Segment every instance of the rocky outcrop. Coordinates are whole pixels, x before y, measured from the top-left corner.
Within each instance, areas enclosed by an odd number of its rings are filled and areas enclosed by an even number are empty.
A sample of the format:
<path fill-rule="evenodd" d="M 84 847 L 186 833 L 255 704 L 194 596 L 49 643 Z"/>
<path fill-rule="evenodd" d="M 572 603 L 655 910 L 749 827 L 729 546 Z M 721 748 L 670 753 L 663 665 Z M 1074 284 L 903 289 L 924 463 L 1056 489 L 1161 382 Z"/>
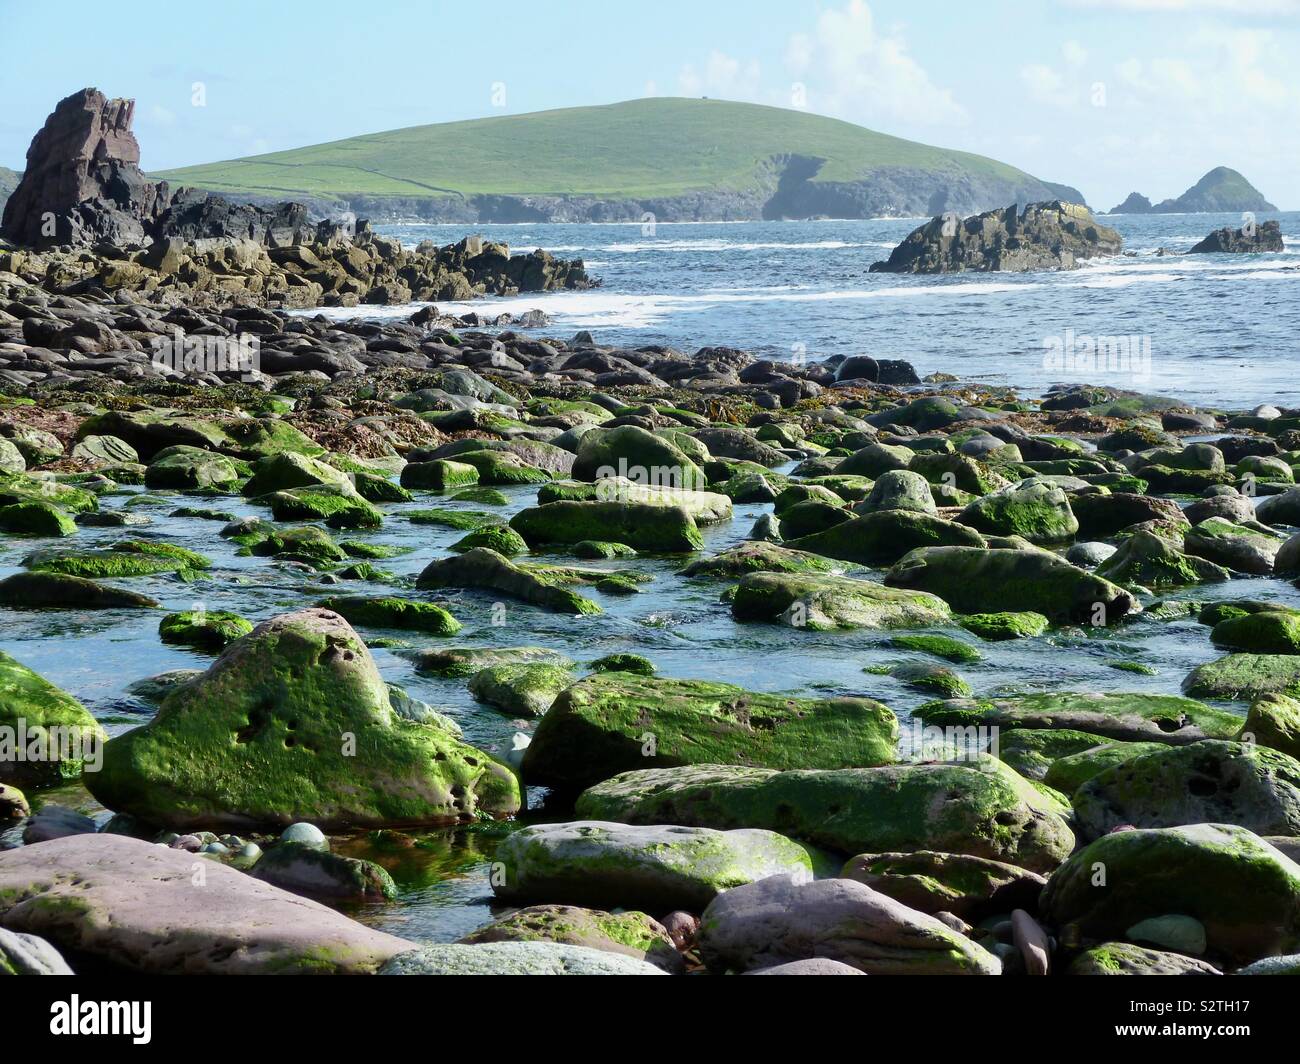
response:
<path fill-rule="evenodd" d="M 166 182 L 152 182 L 139 167 L 140 147 L 131 129 L 135 101 L 107 98 L 96 89 L 85 88 L 60 101 L 28 148 L 26 170 L 5 205 L 0 235 L 20 245 L 34 247 L 138 244 L 171 237 L 193 239 L 251 239 L 260 242 L 291 243 L 314 237 L 316 228 L 301 205 L 281 204 L 271 208 L 231 204 L 220 198 L 185 188 L 174 192 Z"/>
<path fill-rule="evenodd" d="M 1115 230 L 1097 223 L 1086 207 L 1060 200 L 1029 204 L 1018 214 L 1015 205 L 958 221 L 951 213 L 939 216 L 913 231 L 891 254 L 888 260 L 871 264 L 870 272 L 923 273 L 1052 270 L 1076 268 L 1082 259 L 1119 254 L 1123 240 Z"/>
<path fill-rule="evenodd" d="M 1191 248 L 1189 253 L 1239 253 L 1282 252 L 1285 248 L 1278 220 L 1270 220 L 1257 225 L 1248 225 L 1238 229 L 1226 227 L 1213 231 L 1204 239 Z"/>
<path fill-rule="evenodd" d="M 1153 206 L 1146 197 L 1135 192 L 1130 194 L 1123 203 L 1112 209 L 1109 213 L 1204 213 L 1258 211 L 1274 211 L 1278 210 L 1241 174 L 1231 168 L 1219 166 L 1209 171 L 1194 185 L 1179 197 L 1161 201 Z"/>

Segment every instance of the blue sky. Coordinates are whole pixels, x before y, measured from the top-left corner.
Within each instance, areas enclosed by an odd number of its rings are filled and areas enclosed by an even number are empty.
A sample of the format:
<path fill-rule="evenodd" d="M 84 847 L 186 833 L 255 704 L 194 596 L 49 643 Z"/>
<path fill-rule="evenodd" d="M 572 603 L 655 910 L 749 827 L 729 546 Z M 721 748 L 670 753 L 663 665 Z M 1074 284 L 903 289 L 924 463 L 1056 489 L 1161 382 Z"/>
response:
<path fill-rule="evenodd" d="M 147 168 L 165 168 L 280 149 L 409 125 L 663 95 L 705 95 L 791 106 L 801 86 L 800 105 L 896 135 L 985 154 L 1081 189 L 1095 207 L 1110 207 L 1134 188 L 1156 199 L 1177 195 L 1215 164 L 1238 168 L 1278 206 L 1300 209 L 1300 0 L 982 0 L 978 4 L 926 0 L 680 0 L 431 2 L 313 3 L 228 0 L 219 4 L 134 3 L 110 10 L 101 3 L 0 0 L 6 56 L 0 67 L 0 164 L 21 168 L 32 135 L 57 100 L 85 84 L 137 100 L 136 128 Z M 193 106 L 196 81 L 203 84 L 203 106 Z"/>

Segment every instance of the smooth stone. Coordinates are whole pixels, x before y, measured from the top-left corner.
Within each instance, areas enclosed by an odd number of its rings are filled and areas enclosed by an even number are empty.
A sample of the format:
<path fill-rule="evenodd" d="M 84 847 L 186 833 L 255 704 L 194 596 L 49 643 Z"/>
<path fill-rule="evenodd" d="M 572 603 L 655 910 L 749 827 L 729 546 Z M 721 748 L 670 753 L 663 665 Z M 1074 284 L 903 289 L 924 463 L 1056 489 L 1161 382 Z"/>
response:
<path fill-rule="evenodd" d="M 396 956 L 382 966 L 380 975 L 667 975 L 665 971 L 651 963 L 597 949 L 551 942 L 516 942 L 512 941 L 471 945 L 449 944 L 428 946 Z"/>

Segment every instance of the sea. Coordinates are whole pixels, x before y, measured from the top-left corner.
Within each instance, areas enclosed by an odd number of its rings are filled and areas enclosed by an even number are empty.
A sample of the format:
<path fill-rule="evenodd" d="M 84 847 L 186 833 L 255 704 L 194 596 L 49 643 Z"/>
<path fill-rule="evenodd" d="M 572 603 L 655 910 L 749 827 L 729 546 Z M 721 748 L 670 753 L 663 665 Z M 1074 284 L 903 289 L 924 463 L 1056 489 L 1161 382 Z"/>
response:
<path fill-rule="evenodd" d="M 1098 217 L 1123 235 L 1123 254 L 1089 261 L 1074 271 L 930 276 L 871 274 L 868 269 L 925 219 L 892 219 L 629 224 L 386 225 L 376 229 L 411 246 L 426 238 L 445 245 L 474 232 L 523 252 L 542 247 L 559 257 L 581 258 L 601 286 L 585 291 L 532 294 L 438 306 L 449 313 L 545 311 L 553 323 L 542 332 L 567 338 L 581 329 L 608 345 L 666 344 L 690 352 L 705 346 L 731 346 L 775 359 L 812 360 L 852 354 L 911 361 L 922 375 L 938 371 L 1040 394 L 1053 385 L 1086 382 L 1167 395 L 1209 408 L 1238 409 L 1265 403 L 1300 405 L 1300 211 L 1258 215 L 1257 222 L 1278 218 L 1286 243 L 1282 253 L 1189 255 L 1188 250 L 1215 228 L 1244 224 L 1240 214 L 1120 215 Z M 339 316 L 410 314 L 409 307 L 336 310 Z"/>

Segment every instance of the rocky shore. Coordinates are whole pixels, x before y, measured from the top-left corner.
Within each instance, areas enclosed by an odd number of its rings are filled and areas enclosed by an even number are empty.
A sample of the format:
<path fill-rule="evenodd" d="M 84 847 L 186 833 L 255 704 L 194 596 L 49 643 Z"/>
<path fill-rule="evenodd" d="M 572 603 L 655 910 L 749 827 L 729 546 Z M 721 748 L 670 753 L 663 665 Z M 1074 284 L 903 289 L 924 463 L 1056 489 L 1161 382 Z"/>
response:
<path fill-rule="evenodd" d="M 1060 388 L 1036 399 L 865 357 L 781 364 L 729 349 L 612 348 L 592 338 L 486 330 L 426 308 L 405 322 L 339 321 L 250 305 L 200 309 L 88 288 L 73 296 L 30 286 L 17 275 L 0 280 L 0 537 L 22 560 L 0 583 L 0 609 L 12 616 L 157 615 L 158 642 L 190 648 L 201 667 L 133 683 L 144 716 L 107 723 L 16 656 L 0 655 L 0 726 L 28 743 L 0 747 L 0 813 L 13 825 L 0 852 L 0 970 L 55 973 L 90 962 L 136 972 L 950 974 L 1212 974 L 1300 970 L 1300 604 L 1290 582 L 1300 573 L 1300 410 L 1196 410 L 1164 398 L 1100 387 Z M 771 692 L 722 681 L 703 655 L 692 674 L 662 672 L 649 639 L 579 663 L 621 601 L 650 593 L 654 582 L 690 587 L 699 610 L 796 644 L 872 635 L 896 655 L 852 685 Z M 448 945 L 383 933 L 338 912 L 339 905 L 401 906 L 400 866 L 352 851 L 358 837 L 401 848 L 434 831 L 491 833 L 493 917 Z M 458 713 L 409 696 L 401 674 L 457 685 L 516 722 L 506 745 L 471 740 Z M 1126 687 L 1146 667 L 1131 648 L 1177 629 L 1203 647 L 1181 685 Z M 1008 689 L 985 664 L 1007 645 L 1056 648 L 1050 689 Z M 274 578 L 274 594 L 254 616 L 194 603 L 234 576 Z M 1072 683 L 1072 656 L 1113 655 L 1115 684 Z M 258 339 L 253 360 L 218 368 L 206 356 L 248 334 Z M 157 338 L 205 341 L 191 363 L 157 358 Z M 560 617 L 572 652 L 531 642 Z M 446 534 L 403 575 L 388 571 L 408 552 Z M 744 512 L 758 516 L 732 540 L 715 536 Z M 216 546 L 237 548 L 239 571 L 214 564 Z M 64 804 L 69 785 L 82 791 L 93 818 Z M 381 673 L 375 656 L 394 647 L 402 657 Z M 524 630 L 501 641 L 500 612 Z M 172 518 L 212 530 L 198 542 Z M 196 853 L 209 871 L 192 887 Z"/>

